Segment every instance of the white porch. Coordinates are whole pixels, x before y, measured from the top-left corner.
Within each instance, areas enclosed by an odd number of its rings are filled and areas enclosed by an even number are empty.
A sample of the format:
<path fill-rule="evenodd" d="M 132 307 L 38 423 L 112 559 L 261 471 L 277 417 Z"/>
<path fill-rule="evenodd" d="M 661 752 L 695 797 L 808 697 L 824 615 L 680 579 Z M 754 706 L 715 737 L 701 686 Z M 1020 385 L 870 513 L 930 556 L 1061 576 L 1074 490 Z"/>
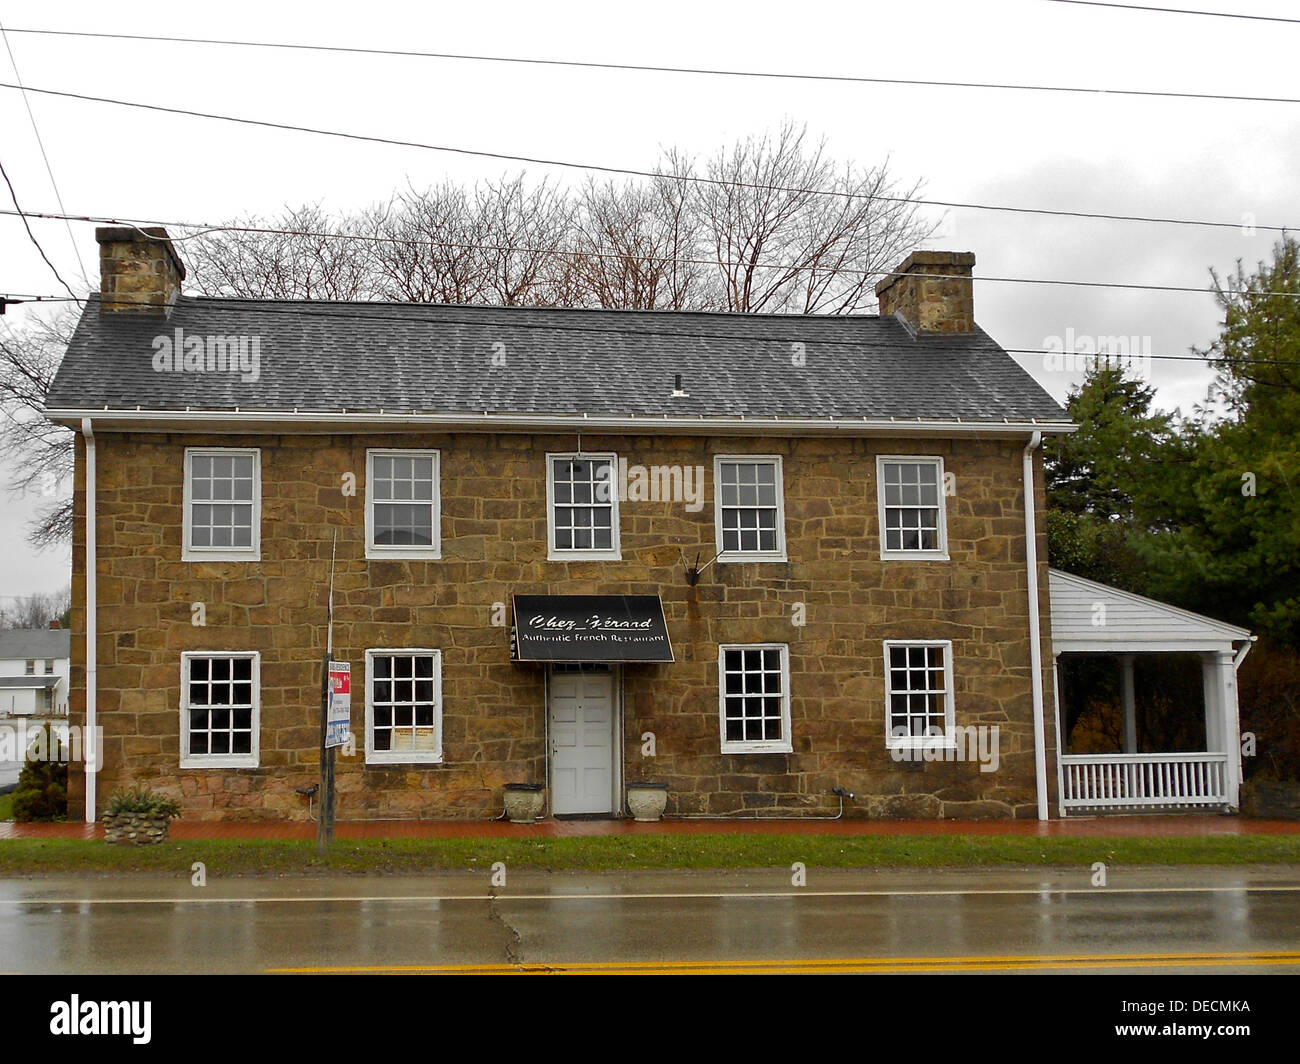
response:
<path fill-rule="evenodd" d="M 1058 799 L 1061 816 L 1084 811 L 1173 809 L 1177 810 L 1236 809 L 1241 778 L 1241 746 L 1235 675 L 1254 638 L 1246 630 L 1054 569 L 1050 573 L 1053 666 L 1058 742 Z M 1138 654 L 1195 654 L 1200 660 L 1206 749 L 1187 752 L 1139 752 L 1134 675 Z M 1061 654 L 1102 655 L 1116 659 L 1120 675 L 1120 698 L 1123 715 L 1123 752 L 1077 754 L 1068 750 L 1063 718 L 1059 661 Z"/>

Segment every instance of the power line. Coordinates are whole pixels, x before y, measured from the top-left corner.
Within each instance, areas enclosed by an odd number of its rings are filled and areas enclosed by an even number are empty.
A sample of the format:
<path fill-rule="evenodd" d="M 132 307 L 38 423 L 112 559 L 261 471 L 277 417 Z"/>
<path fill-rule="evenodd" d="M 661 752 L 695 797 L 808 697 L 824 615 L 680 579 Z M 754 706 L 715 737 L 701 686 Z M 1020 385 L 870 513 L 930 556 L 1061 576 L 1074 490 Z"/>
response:
<path fill-rule="evenodd" d="M 1099 7 L 1135 11 L 1182 14 L 1294 24 L 1300 24 L 1300 19 L 1228 12 L 1163 7 L 1105 2 L 1101 0 L 1047 0 L 1047 2 L 1070 4 L 1078 6 Z"/>
<path fill-rule="evenodd" d="M 300 230 L 135 218 L 127 219 L 106 216 L 70 215 L 28 211 L 25 217 L 49 220 L 67 219 L 102 225 L 125 225 L 135 229 L 151 240 L 163 240 L 141 229 L 143 225 L 197 229 L 202 231 L 186 236 L 165 238 L 177 243 L 217 232 L 247 233 L 395 244 L 412 247 L 436 247 L 454 250 L 475 250 L 577 259 L 594 258 L 733 269 L 739 267 L 778 270 L 788 273 L 814 272 L 828 268 L 817 265 L 770 263 L 744 264 L 726 261 L 637 254 L 627 252 L 584 249 L 563 249 L 453 242 L 429 239 L 417 240 L 379 235 Z M 1052 286 L 1205 294 L 1218 294 L 1216 289 L 1196 286 L 1017 277 L 927 274 L 934 278 Z M 896 277 L 904 275 L 894 270 L 868 270 L 852 267 L 836 267 L 833 272 L 862 277 Z M 1300 293 L 1271 293 L 1289 298 L 1300 298 Z M 17 212 L 0 209 L 0 216 L 11 215 Z"/>
<path fill-rule="evenodd" d="M 1085 94 L 1157 98 L 1296 104 L 1300 98 L 1033 84 L 897 78 L 605 62 L 439 52 L 235 39 L 183 37 L 26 28 L 10 31 L 53 36 L 301 51 L 523 65 L 615 71 L 853 84 L 871 84 L 945 88 Z"/>
<path fill-rule="evenodd" d="M 531 306 L 525 309 L 562 313 L 571 310 L 589 313 L 634 314 L 678 314 L 756 319 L 788 328 L 790 335 L 756 336 L 750 333 L 706 332 L 654 329 L 628 325 L 591 326 L 514 321 L 507 327 L 532 332 L 617 336 L 631 333 L 641 337 L 711 341 L 734 340 L 746 343 L 788 343 L 798 341 L 814 352 L 817 347 L 861 347 L 861 340 L 849 339 L 800 340 L 795 328 L 809 316 L 715 311 L 685 311 Z M 453 323 L 448 318 L 405 313 L 359 313 L 360 308 L 382 308 L 400 306 L 431 306 L 427 304 L 363 304 L 338 302 L 334 305 L 353 307 L 353 312 L 343 313 L 320 309 L 319 301 L 203 297 L 205 308 L 223 311 L 248 311 L 250 303 L 257 313 L 284 313 L 303 317 L 352 321 L 444 325 Z M 1002 347 L 990 338 L 996 350 L 1008 354 L 1119 361 L 1125 358 L 1141 360 L 1212 362 L 1221 356 L 1171 355 L 1107 352 Z M 918 351 L 970 353 L 969 345 L 960 345 L 944 337 L 927 337 L 917 342 Z M 471 314 L 513 311 L 524 308 L 487 304 L 444 304 L 447 309 L 467 311 Z M 1300 360 L 1232 359 L 1233 364 L 1300 366 Z M 458 320 L 455 325 L 479 324 L 485 329 L 502 323 Z M 823 315 L 822 319 L 829 317 L 850 320 L 861 315 Z M 99 300 L 110 307 L 115 301 Z"/>
<path fill-rule="evenodd" d="M 28 236 L 40 255 L 61 285 L 67 290 L 72 299 L 80 304 L 81 301 L 62 277 L 47 255 L 32 231 L 31 227 L 16 198 L 16 193 L 2 162 L 0 162 L 0 173 L 8 187 L 16 212 L 22 220 Z"/>
<path fill-rule="evenodd" d="M 1034 215 L 1236 229 L 1244 228 L 1242 222 L 1227 222 L 1006 206 L 854 192 L 786 186 L 577 162 L 463 148 L 234 116 L 27 86 L 26 91 L 59 97 L 178 115 L 344 139 L 506 161 L 687 183 L 823 196 L 847 200 L 874 199 L 883 202 Z M 1254 229 L 1281 233 L 1293 230 L 1295 226 L 1251 224 Z M 17 85 L 0 81 L 0 88 L 19 89 Z"/>
<path fill-rule="evenodd" d="M 52 186 L 61 212 L 66 210 L 35 118 L 27 93 L 23 91 L 23 100 Z M 2 25 L 0 25 L 0 34 L 3 38 L 18 84 L 22 86 L 22 81 L 7 33 Z M 84 282 L 88 277 L 70 222 L 67 222 L 67 230 Z"/>

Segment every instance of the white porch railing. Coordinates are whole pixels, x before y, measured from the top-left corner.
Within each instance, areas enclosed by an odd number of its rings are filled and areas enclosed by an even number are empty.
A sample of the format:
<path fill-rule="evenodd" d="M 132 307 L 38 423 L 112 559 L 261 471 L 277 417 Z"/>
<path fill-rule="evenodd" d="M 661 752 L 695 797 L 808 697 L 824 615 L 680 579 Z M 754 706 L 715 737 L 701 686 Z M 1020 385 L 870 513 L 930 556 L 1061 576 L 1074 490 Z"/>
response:
<path fill-rule="evenodd" d="M 1227 755 L 1219 753 L 1165 754 L 1106 754 L 1062 755 L 1060 759 L 1062 803 L 1065 810 L 1078 809 L 1222 806 L 1227 804 Z"/>

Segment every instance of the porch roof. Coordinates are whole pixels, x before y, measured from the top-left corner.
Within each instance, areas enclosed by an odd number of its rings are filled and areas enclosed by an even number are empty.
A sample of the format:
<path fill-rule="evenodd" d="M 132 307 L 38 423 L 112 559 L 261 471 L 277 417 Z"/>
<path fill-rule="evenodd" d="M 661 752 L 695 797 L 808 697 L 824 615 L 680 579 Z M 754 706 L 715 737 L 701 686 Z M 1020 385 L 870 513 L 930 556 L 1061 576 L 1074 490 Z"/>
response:
<path fill-rule="evenodd" d="M 1053 652 L 1092 652 L 1096 653 L 1232 651 L 1237 644 L 1251 640 L 1251 631 L 1163 603 L 1055 569 L 1049 571 L 1049 587 Z"/>

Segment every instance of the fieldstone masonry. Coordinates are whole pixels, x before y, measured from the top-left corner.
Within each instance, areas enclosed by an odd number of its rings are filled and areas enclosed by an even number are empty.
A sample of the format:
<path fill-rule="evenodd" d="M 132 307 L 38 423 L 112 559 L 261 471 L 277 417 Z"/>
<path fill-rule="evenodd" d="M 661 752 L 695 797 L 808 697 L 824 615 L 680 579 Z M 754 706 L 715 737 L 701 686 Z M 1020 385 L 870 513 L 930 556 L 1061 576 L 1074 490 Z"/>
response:
<path fill-rule="evenodd" d="M 847 817 L 1030 817 L 1036 815 L 1021 463 L 1023 440 L 797 439 L 583 435 L 584 450 L 613 451 L 639 465 L 701 464 L 709 471 L 705 508 L 693 514 L 680 502 L 622 502 L 622 562 L 548 562 L 545 453 L 575 448 L 572 435 L 449 433 L 261 436 L 125 434 L 98 429 L 98 720 L 106 737 L 99 795 L 140 782 L 180 799 L 186 819 L 306 819 L 307 803 L 294 789 L 317 781 L 320 689 L 331 537 L 338 530 L 334 656 L 353 662 L 356 756 L 338 758 L 338 817 L 471 818 L 499 814 L 506 782 L 546 782 L 544 670 L 509 661 L 508 628 L 492 625 L 493 607 L 517 593 L 661 595 L 677 660 L 671 665 L 626 665 L 621 669 L 625 776 L 669 783 L 668 814 L 822 815 L 837 811 L 836 785 L 857 793 Z M 1001 742 L 999 771 L 984 774 L 976 762 L 895 762 L 886 747 L 883 639 L 952 639 L 957 725 L 998 725 Z M 180 770 L 180 655 L 187 650 L 256 650 L 261 654 L 260 763 L 255 769 Z M 365 649 L 408 646 L 442 649 L 444 764 L 366 766 L 363 751 Z M 184 448 L 225 445 L 261 447 L 262 555 L 258 563 L 181 561 Z M 713 552 L 712 456 L 745 452 L 783 455 L 787 563 L 713 564 L 691 588 L 676 557 L 676 546 Z M 442 561 L 366 561 L 363 482 L 367 447 L 434 447 L 441 451 Z M 718 644 L 777 641 L 790 645 L 792 754 L 720 754 Z M 876 454 L 941 455 L 957 489 L 947 501 L 950 561 L 881 561 L 877 513 Z M 85 723 L 85 585 L 74 581 L 72 723 Z M 74 573 L 84 573 L 84 443 L 78 436 Z M 1045 543 L 1039 542 L 1042 632 L 1049 632 Z M 84 798 L 84 777 L 74 765 L 68 788 L 73 807 Z M 655 732 L 656 758 L 642 758 L 640 736 Z M 195 602 L 205 604 L 205 626 L 191 624 Z M 349 471 L 357 476 L 356 496 L 339 488 Z M 807 623 L 791 623 L 802 602 Z"/>

